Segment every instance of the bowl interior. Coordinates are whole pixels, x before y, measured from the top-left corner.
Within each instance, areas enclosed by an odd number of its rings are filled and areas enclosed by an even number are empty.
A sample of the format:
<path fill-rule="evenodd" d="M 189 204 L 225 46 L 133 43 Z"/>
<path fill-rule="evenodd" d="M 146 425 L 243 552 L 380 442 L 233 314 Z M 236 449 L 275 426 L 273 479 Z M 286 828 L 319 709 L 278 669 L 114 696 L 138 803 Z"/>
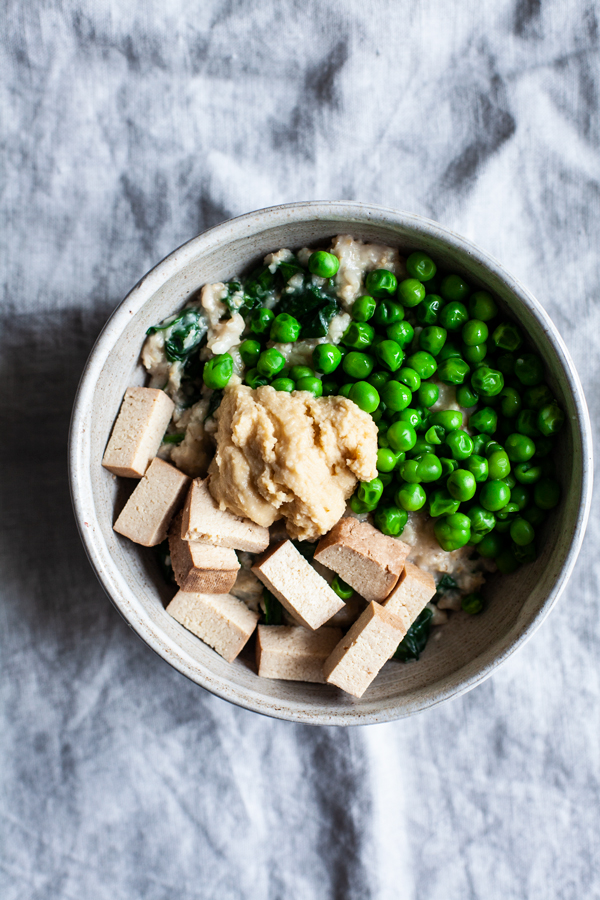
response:
<path fill-rule="evenodd" d="M 71 476 L 76 515 L 91 560 L 110 597 L 133 628 L 170 663 L 202 686 L 239 705 L 275 716 L 315 723 L 344 724 L 381 721 L 406 715 L 469 688 L 480 681 L 533 629 L 558 595 L 574 561 L 584 524 L 589 489 L 586 464 L 585 407 L 575 372 L 557 333 L 539 306 L 499 265 L 468 243 L 435 224 L 417 217 L 345 204 L 299 204 L 292 207 L 265 211 L 223 224 L 183 246 L 144 278 L 113 315 L 95 347 L 80 386 L 72 427 Z M 565 498 L 544 527 L 539 558 L 511 576 L 493 577 L 484 591 L 490 603 L 479 617 L 454 612 L 448 624 L 436 630 L 418 664 L 388 663 L 360 701 L 327 686 L 259 679 L 255 673 L 251 649 L 230 665 L 165 613 L 165 606 L 174 592 L 163 583 L 151 553 L 118 536 L 111 528 L 116 514 L 135 482 L 122 483 L 101 467 L 101 459 L 126 387 L 144 383 L 144 373 L 138 361 L 146 329 L 175 311 L 204 283 L 229 279 L 271 251 L 319 243 L 339 233 L 400 247 L 401 253 L 423 248 L 446 266 L 465 275 L 473 284 L 491 289 L 507 312 L 521 324 L 533 347 L 545 361 L 548 381 L 566 413 L 567 425 L 560 436 L 558 472 Z"/>

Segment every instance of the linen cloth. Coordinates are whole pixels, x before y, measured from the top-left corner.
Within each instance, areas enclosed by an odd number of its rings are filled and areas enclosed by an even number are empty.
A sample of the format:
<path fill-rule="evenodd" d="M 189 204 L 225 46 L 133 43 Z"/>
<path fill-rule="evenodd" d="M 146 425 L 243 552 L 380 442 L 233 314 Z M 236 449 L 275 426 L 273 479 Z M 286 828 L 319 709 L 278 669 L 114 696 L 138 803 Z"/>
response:
<path fill-rule="evenodd" d="M 142 644 L 116 613 L 95 579 L 76 532 L 67 489 L 66 446 L 70 409 L 83 364 L 106 317 L 138 279 L 173 248 L 219 220 L 257 208 L 298 199 L 357 199 L 428 215 L 476 241 L 532 289 L 554 319 L 578 366 L 597 433 L 600 336 L 598 260 L 600 176 L 598 5 L 581 0 L 371 0 L 245 0 L 89 0 L 5 0 L 1 54 L 2 173 L 1 566 L 0 896 L 5 900 L 179 900 L 258 898 L 357 900 L 542 900 L 599 897 L 599 517 L 595 507 L 583 551 L 562 600 L 542 629 L 491 678 L 470 694 L 406 721 L 352 729 L 316 728 L 270 720 L 222 702 L 183 678 Z"/>

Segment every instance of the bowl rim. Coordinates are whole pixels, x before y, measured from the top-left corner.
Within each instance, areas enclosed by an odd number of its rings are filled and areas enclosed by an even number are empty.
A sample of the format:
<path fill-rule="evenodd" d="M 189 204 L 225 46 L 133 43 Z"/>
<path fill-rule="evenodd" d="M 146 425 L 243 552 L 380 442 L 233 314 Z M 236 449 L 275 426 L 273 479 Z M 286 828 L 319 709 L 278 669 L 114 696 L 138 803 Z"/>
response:
<path fill-rule="evenodd" d="M 593 471 L 591 425 L 581 382 L 567 348 L 548 314 L 527 288 L 505 270 L 500 262 L 469 240 L 437 222 L 419 215 L 356 201 L 301 201 L 264 208 L 229 219 L 186 241 L 144 275 L 114 310 L 98 337 L 85 364 L 74 402 L 69 432 L 68 460 L 70 491 L 77 526 L 90 563 L 111 602 L 139 637 L 174 668 L 212 693 L 243 708 L 279 719 L 316 725 L 345 725 L 372 724 L 403 718 L 463 694 L 480 684 L 534 634 L 557 602 L 571 574 L 581 547 L 591 507 Z M 92 484 L 89 476 L 91 444 L 87 422 L 98 377 L 114 344 L 130 319 L 164 283 L 178 273 L 200 252 L 209 252 L 234 240 L 253 237 L 268 229 L 291 222 L 299 223 L 328 218 L 348 227 L 375 225 L 395 226 L 442 239 L 450 249 L 464 252 L 501 279 L 541 323 L 558 356 L 574 401 L 582 447 L 582 474 L 579 513 L 567 555 L 550 592 L 532 617 L 509 632 L 499 650 L 497 643 L 476 658 L 437 682 L 435 688 L 423 686 L 402 699 L 401 704 L 377 700 L 363 708 L 341 705 L 337 711 L 309 710 L 299 701 L 268 699 L 252 690 L 230 685 L 226 679 L 200 668 L 177 643 L 166 637 L 149 617 L 109 556 L 102 552 L 103 537 L 96 525 Z"/>

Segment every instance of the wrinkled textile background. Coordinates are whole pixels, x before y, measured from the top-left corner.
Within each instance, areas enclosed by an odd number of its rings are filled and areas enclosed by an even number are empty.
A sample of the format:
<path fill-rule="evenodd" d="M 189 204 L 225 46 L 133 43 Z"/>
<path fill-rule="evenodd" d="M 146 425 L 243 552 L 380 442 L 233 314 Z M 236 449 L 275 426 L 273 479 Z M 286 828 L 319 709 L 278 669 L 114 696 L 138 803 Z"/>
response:
<path fill-rule="evenodd" d="M 576 360 L 594 420 L 599 421 L 600 316 L 598 271 L 600 170 L 598 5 L 583 0 L 302 0 L 127 0 L 4 0 L 1 47 L 2 208 L 1 477 L 1 568 L 0 895 L 3 900 L 233 900 L 238 898 L 364 900 L 538 900 L 600 898 L 599 848 L 600 750 L 599 518 L 594 514 L 578 566 L 559 606 L 538 634 L 493 677 L 468 695 L 407 721 L 355 729 L 314 728 L 269 720 L 228 705 L 188 682 L 141 643 L 113 610 L 88 565 L 71 515 L 65 459 L 69 413 L 82 365 L 106 317 L 136 281 L 169 251 L 198 232 L 232 215 L 296 199 L 358 199 L 425 214 L 474 239 L 524 281 L 545 304 Z"/>

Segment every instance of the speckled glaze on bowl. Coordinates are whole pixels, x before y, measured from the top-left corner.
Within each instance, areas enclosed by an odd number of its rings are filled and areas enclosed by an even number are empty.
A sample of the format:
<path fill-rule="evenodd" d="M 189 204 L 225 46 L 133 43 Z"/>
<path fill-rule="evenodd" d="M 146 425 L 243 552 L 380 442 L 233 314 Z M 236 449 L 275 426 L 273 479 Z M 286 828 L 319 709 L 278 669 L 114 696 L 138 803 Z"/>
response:
<path fill-rule="evenodd" d="M 313 724 L 346 725 L 377 723 L 407 716 L 467 691 L 481 682 L 535 631 L 558 599 L 577 558 L 588 517 L 592 489 L 591 428 L 580 381 L 560 335 L 538 302 L 499 263 L 465 239 L 420 216 L 357 203 L 312 201 L 268 208 L 226 222 L 190 240 L 148 273 L 123 301 L 106 324 L 86 364 L 74 406 L 70 438 L 70 479 L 75 515 L 90 561 L 112 602 L 139 636 L 172 666 L 209 691 L 242 707 L 274 717 Z M 477 285 L 488 287 L 521 325 L 546 364 L 551 387 L 565 410 L 567 422 L 560 439 L 560 476 L 564 499 L 547 524 L 540 558 L 513 575 L 494 578 L 485 591 L 490 604 L 479 617 L 456 613 L 416 664 L 387 664 L 362 699 L 354 699 L 332 687 L 257 678 L 250 653 L 230 665 L 165 613 L 165 605 L 172 594 L 160 578 L 151 553 L 118 536 L 112 529 L 116 507 L 122 500 L 117 480 L 101 467 L 101 459 L 126 386 L 145 383 L 138 356 L 148 327 L 176 311 L 192 292 L 207 282 L 226 281 L 273 250 L 321 242 L 339 233 L 401 247 L 401 253 L 421 248 Z"/>

